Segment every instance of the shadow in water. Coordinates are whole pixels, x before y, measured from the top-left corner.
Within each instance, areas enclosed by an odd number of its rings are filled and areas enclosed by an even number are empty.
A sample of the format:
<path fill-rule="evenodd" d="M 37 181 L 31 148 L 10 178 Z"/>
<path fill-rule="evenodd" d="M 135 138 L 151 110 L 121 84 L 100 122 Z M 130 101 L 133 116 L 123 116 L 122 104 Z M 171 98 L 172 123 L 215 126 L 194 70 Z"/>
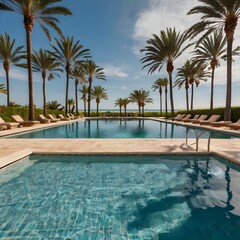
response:
<path fill-rule="evenodd" d="M 187 169 L 192 169 L 192 172 L 188 172 L 189 184 L 178 185 L 172 189 L 170 188 L 160 193 L 163 199 L 159 199 L 149 200 L 144 207 L 138 206 L 139 211 L 135 212 L 135 219 L 127 224 L 128 232 L 140 231 L 144 231 L 144 229 L 155 229 L 158 234 L 158 239 L 165 240 L 184 240 L 188 239 L 199 240 L 208 239 L 219 240 L 240 240 L 240 217 L 231 212 L 235 207 L 230 203 L 233 198 L 233 193 L 231 190 L 231 181 L 230 168 L 226 165 L 224 181 L 225 179 L 226 201 L 219 199 L 225 206 L 215 204 L 213 199 L 206 200 L 207 196 L 205 191 L 206 187 L 214 191 L 211 187 L 210 179 L 213 177 L 209 174 L 211 165 L 209 160 L 204 164 L 196 159 L 193 161 L 187 161 L 178 172 L 179 174 L 183 172 Z M 177 219 L 177 215 L 175 213 L 176 205 L 185 203 L 189 207 L 190 213 L 185 220 Z M 169 196 L 170 193 L 178 192 L 180 190 L 182 194 L 175 196 Z M 198 201 L 197 208 L 193 203 L 194 201 Z M 201 196 L 206 203 L 201 203 Z M 169 225 L 169 229 L 162 227 Z M 170 213 L 173 216 L 165 216 Z M 156 226 L 150 226 L 154 222 Z M 216 178 L 214 184 L 216 184 Z"/>

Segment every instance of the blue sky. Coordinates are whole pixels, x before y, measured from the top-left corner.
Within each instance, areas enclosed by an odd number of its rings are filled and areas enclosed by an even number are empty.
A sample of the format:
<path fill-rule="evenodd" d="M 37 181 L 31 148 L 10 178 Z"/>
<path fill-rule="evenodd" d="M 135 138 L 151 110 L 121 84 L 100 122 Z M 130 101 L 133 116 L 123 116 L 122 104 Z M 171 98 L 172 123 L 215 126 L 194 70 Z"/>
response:
<path fill-rule="evenodd" d="M 142 88 L 150 90 L 154 103 L 146 105 L 146 109 L 158 109 L 159 101 L 159 97 L 158 92 L 152 92 L 151 86 L 157 78 L 167 76 L 165 66 L 159 73 L 149 76 L 146 70 L 141 70 L 142 66 L 139 60 L 144 56 L 139 52 L 153 33 L 157 34 L 168 27 L 176 27 L 177 30 L 182 31 L 191 25 L 197 20 L 197 16 L 187 16 L 186 14 L 192 7 L 198 3 L 197 0 L 182 0 L 180 4 L 176 4 L 177 0 L 171 0 L 167 1 L 161 0 L 64 0 L 63 5 L 67 6 L 73 12 L 73 16 L 59 18 L 61 22 L 60 27 L 65 35 L 74 36 L 75 40 L 79 40 L 85 47 L 90 49 L 94 61 L 100 66 L 104 68 L 107 77 L 107 81 L 101 81 L 94 79 L 93 85 L 101 85 L 107 89 L 109 100 L 100 102 L 100 109 L 114 108 L 114 101 L 120 97 L 128 97 L 131 91 Z M 6 32 L 13 38 L 15 38 L 18 45 L 25 45 L 25 33 L 21 16 L 15 13 L 5 12 L 0 12 L 0 34 Z M 28 103 L 28 87 L 26 71 L 18 68 L 12 67 L 10 72 L 11 82 L 11 101 L 24 105 Z M 214 100 L 214 107 L 225 106 L 225 101 L 226 63 L 223 61 L 220 68 L 216 69 L 216 80 Z M 47 82 L 47 101 L 56 100 L 64 105 L 65 97 L 65 86 L 66 82 L 64 74 L 61 79 L 57 79 Z M 208 107 L 210 99 L 210 82 L 200 84 L 200 85 L 195 91 L 194 108 Z M 234 69 L 233 74 L 233 90 L 232 105 L 239 105 L 240 100 L 239 91 L 239 78 L 240 62 L 237 58 L 233 64 Z M 48 40 L 40 29 L 36 21 L 33 33 L 33 48 L 50 49 Z M 34 73 L 34 95 L 35 103 L 38 107 L 42 107 L 42 83 L 40 74 Z M 180 109 L 185 108 L 185 93 L 184 89 L 179 90 L 175 87 L 174 94 L 175 108 Z M 187 50 L 175 63 L 175 70 L 183 65 L 188 57 L 191 50 Z M 0 66 L 0 83 L 5 83 L 5 76 L 2 66 Z M 74 84 L 72 80 L 69 92 L 69 98 L 74 98 Z M 239 45 L 240 35 L 239 27 L 237 27 L 237 33 L 235 39 L 235 46 Z M 6 96 L 0 94 L 0 105 L 6 104 Z M 130 104 L 128 108 L 135 108 L 138 106 Z M 51 31 L 53 37 L 58 37 L 54 31 Z M 82 108 L 82 103 L 80 100 L 78 108 Z M 95 108 L 95 103 L 92 101 L 92 107 Z M 175 79 L 176 72 L 174 72 L 173 77 Z"/>

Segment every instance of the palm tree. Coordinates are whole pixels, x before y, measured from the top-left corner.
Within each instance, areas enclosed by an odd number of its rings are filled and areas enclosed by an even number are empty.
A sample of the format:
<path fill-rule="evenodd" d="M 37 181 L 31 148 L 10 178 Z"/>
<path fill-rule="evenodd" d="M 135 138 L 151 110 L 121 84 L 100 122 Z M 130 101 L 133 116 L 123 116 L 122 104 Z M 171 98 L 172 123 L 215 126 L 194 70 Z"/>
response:
<path fill-rule="evenodd" d="M 46 103 L 46 108 L 52 110 L 57 110 L 63 107 L 62 106 L 62 105 L 55 100 L 56 101 L 50 101 Z"/>
<path fill-rule="evenodd" d="M 61 63 L 62 67 L 64 67 L 66 74 L 66 85 L 65 106 L 65 113 L 67 114 L 68 108 L 67 110 L 68 102 L 69 81 L 70 76 L 71 68 L 82 60 L 81 58 L 86 58 L 90 57 L 89 55 L 90 51 L 89 49 L 85 49 L 80 43 L 80 41 L 75 42 L 73 37 L 72 37 L 66 36 L 68 37 L 64 37 L 60 40 L 59 40 L 55 38 L 56 46 L 52 45 L 51 45 L 55 52 L 52 53 L 55 58 Z"/>
<path fill-rule="evenodd" d="M 74 99 L 68 99 L 68 112 L 71 113 L 73 112 L 75 106 L 75 102 Z M 72 109 L 72 110 L 71 111 L 71 109 Z"/>
<path fill-rule="evenodd" d="M 3 34 L 5 35 L 0 35 L 0 60 L 3 64 L 3 67 L 5 71 L 6 76 L 7 96 L 7 106 L 10 107 L 10 84 L 9 79 L 10 65 L 11 63 L 15 64 L 23 57 L 23 53 L 24 53 L 22 50 L 23 46 L 19 46 L 15 48 L 15 39 L 12 40 L 14 41 L 11 41 L 10 36 L 6 33 Z"/>
<path fill-rule="evenodd" d="M 141 106 L 142 108 L 142 115 L 144 118 L 144 107 L 146 103 L 151 103 L 153 102 L 152 98 L 149 97 L 150 93 L 150 92 L 143 89 L 139 89 L 141 90 L 135 90 L 131 93 L 130 94 L 129 98 L 131 102 L 136 103 L 137 103 L 139 110 L 139 116 L 141 113 Z"/>
<path fill-rule="evenodd" d="M 139 90 L 134 90 L 134 91 L 130 93 L 129 98 L 132 103 L 136 103 L 138 106 L 138 116 L 142 115 L 141 114 L 141 98 Z"/>
<path fill-rule="evenodd" d="M 174 115 L 174 104 L 172 86 L 173 88 L 172 79 L 172 74 L 174 67 L 173 62 L 191 45 L 189 44 L 184 47 L 183 48 L 183 44 L 187 41 L 188 37 L 186 33 L 177 33 L 175 29 L 167 28 L 167 31 L 161 31 L 159 36 L 153 33 L 153 38 L 147 41 L 147 46 L 140 51 L 145 53 L 145 57 L 142 58 L 141 61 L 144 65 L 143 68 L 149 67 L 148 73 L 153 74 L 156 70 L 160 71 L 164 64 L 166 64 L 166 68 L 168 73 L 169 79 L 170 96 L 171 108 L 171 112 L 172 118 Z"/>
<path fill-rule="evenodd" d="M 107 100 L 108 98 L 106 91 L 106 89 L 100 86 L 94 86 L 92 90 L 91 91 L 91 98 L 96 100 L 97 106 L 97 118 L 99 115 L 99 105 L 101 100 Z"/>
<path fill-rule="evenodd" d="M 214 78 L 215 68 L 219 66 L 220 66 L 220 58 L 223 58 L 226 53 L 226 49 L 225 47 L 226 43 L 226 39 L 221 32 L 217 32 L 215 31 L 213 35 L 206 37 L 198 46 L 194 52 L 193 51 L 194 56 L 193 60 L 207 62 L 210 66 L 211 71 L 212 70 L 211 83 L 211 87 L 210 108 L 210 113 L 213 109 L 213 105 L 214 85 Z"/>
<path fill-rule="evenodd" d="M 75 94 L 76 110 L 76 115 L 77 117 L 79 113 L 78 112 L 78 87 L 79 83 L 86 83 L 85 76 L 85 75 L 81 66 L 80 65 L 76 65 L 71 72 L 71 75 L 74 79 L 75 77 Z"/>
<path fill-rule="evenodd" d="M 0 84 L 0 93 L 7 94 L 7 90 L 4 86 L 4 84 Z"/>
<path fill-rule="evenodd" d="M 105 80 L 105 75 L 103 69 L 104 71 L 104 69 L 98 66 L 94 61 L 89 60 L 84 63 L 83 64 L 83 68 L 85 73 L 88 77 L 88 84 L 89 82 L 88 91 L 88 117 L 90 117 L 91 103 L 92 84 L 93 79 L 95 78 L 101 80 Z"/>
<path fill-rule="evenodd" d="M 164 79 L 164 83 L 165 91 L 165 115 L 167 119 L 168 115 L 168 108 L 167 104 L 168 100 L 167 101 L 168 87 L 168 81 L 165 77 Z"/>
<path fill-rule="evenodd" d="M 82 98 L 84 105 L 84 115 L 86 118 L 86 105 L 87 99 L 88 89 L 85 84 L 84 86 L 83 84 L 82 89 L 79 90 L 82 94 L 81 100 Z"/>
<path fill-rule="evenodd" d="M 190 72 L 189 84 L 191 84 L 191 110 L 193 110 L 193 106 L 194 92 L 194 84 L 198 87 L 200 83 L 200 81 L 205 81 L 205 83 L 210 76 L 209 72 L 207 70 L 207 65 L 201 62 L 196 62 L 192 61 L 191 73 Z"/>
<path fill-rule="evenodd" d="M 40 72 L 42 76 L 43 84 L 42 88 L 43 96 L 43 112 L 45 116 L 46 114 L 46 78 L 48 78 L 48 80 L 51 80 L 55 78 L 55 76 L 59 77 L 60 79 L 60 75 L 56 72 L 62 72 L 62 70 L 60 67 L 60 63 L 56 61 L 50 53 L 40 48 L 38 51 L 33 50 L 32 61 L 32 68 L 34 72 Z M 22 67 L 27 68 L 27 64 L 17 64 L 17 65 Z"/>
<path fill-rule="evenodd" d="M 185 86 L 186 94 L 186 105 L 187 113 L 189 110 L 189 100 L 188 93 L 189 85 L 189 81 L 191 73 L 191 69 L 193 66 L 189 60 L 187 60 L 185 64 L 180 68 L 177 69 L 178 71 L 176 76 L 177 78 L 174 84 L 174 88 L 176 86 L 178 86 L 179 90 L 182 86 Z"/>
<path fill-rule="evenodd" d="M 122 104 L 124 108 L 124 114 L 126 118 L 126 113 L 127 105 L 131 102 L 129 98 L 123 98 L 122 100 Z"/>
<path fill-rule="evenodd" d="M 234 35 L 238 20 L 240 16 L 240 0 L 233 0 L 229 1 L 223 0 L 197 0 L 203 4 L 202 5 L 194 7 L 188 12 L 188 15 L 195 14 L 202 14 L 200 21 L 193 25 L 188 31 L 191 38 L 193 38 L 197 35 L 202 33 L 202 37 L 198 40 L 198 44 L 199 43 L 210 34 L 216 30 L 220 31 L 224 31 L 226 36 L 227 42 L 227 81 L 226 100 L 226 104 L 224 118 L 225 121 L 229 121 L 231 118 L 231 106 L 232 84 L 232 54 Z"/>
<path fill-rule="evenodd" d="M 160 99 L 160 116 L 162 116 L 162 89 L 165 85 L 165 81 L 167 81 L 167 79 L 165 78 L 160 78 L 156 80 L 152 86 L 153 90 L 153 91 L 157 90 L 159 91 Z"/>
<path fill-rule="evenodd" d="M 117 106 L 119 106 L 120 112 L 120 118 L 122 114 L 121 113 L 122 108 L 123 104 L 123 99 L 121 98 L 119 98 L 115 100 L 115 105 L 114 103 L 115 108 Z"/>
<path fill-rule="evenodd" d="M 41 28 L 50 40 L 50 33 L 47 27 L 50 27 L 57 31 L 61 35 L 63 34 L 57 24 L 60 21 L 54 15 L 71 15 L 71 11 L 65 7 L 53 5 L 57 2 L 61 2 L 63 0 L 50 0 L 46 1 L 36 0 L 10 0 L 6 1 L 2 1 L 0 5 L 0 10 L 12 11 L 17 13 L 23 16 L 23 21 L 26 33 L 27 60 L 28 68 L 28 74 L 29 96 L 29 119 L 32 120 L 34 119 L 34 98 L 33 87 L 32 64 L 32 31 L 34 27 L 34 22 L 35 20 L 39 23 Z"/>

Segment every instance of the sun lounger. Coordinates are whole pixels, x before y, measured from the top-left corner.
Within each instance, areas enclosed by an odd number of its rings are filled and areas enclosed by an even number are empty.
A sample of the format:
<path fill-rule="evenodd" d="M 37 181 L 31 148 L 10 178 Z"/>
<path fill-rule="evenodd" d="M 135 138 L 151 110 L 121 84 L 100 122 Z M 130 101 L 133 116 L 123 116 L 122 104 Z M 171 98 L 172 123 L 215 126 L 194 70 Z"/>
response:
<path fill-rule="evenodd" d="M 49 119 L 53 122 L 55 122 L 60 121 L 60 118 L 55 118 L 52 114 L 48 114 Z"/>
<path fill-rule="evenodd" d="M 7 129 L 17 128 L 20 124 L 15 122 L 5 122 L 0 116 L 0 127 L 6 126 Z"/>
<path fill-rule="evenodd" d="M 215 122 L 222 117 L 220 116 L 222 115 L 213 115 L 207 120 L 203 120 L 199 122 L 201 126 L 202 125 L 210 125 L 214 122 Z"/>
<path fill-rule="evenodd" d="M 79 117 L 80 116 L 75 116 L 71 113 L 69 113 L 71 117 L 72 115 L 73 119 L 78 119 Z"/>
<path fill-rule="evenodd" d="M 240 119 L 235 123 L 231 123 L 226 126 L 227 127 L 231 128 L 229 129 L 239 130 L 240 128 Z"/>
<path fill-rule="evenodd" d="M 61 114 L 58 115 L 61 121 L 70 121 L 70 118 L 66 117 L 65 117 Z"/>
<path fill-rule="evenodd" d="M 75 119 L 75 117 L 70 115 L 71 114 L 67 113 L 67 117 L 71 119 Z"/>
<path fill-rule="evenodd" d="M 37 124 L 40 124 L 40 121 L 24 121 L 20 115 L 14 115 L 10 116 L 12 117 L 14 121 L 15 121 L 24 127 L 28 127 L 33 126 Z"/>
<path fill-rule="evenodd" d="M 232 121 L 221 121 L 217 122 L 213 122 L 212 124 L 209 124 L 213 127 L 225 127 L 232 123 Z"/>
<path fill-rule="evenodd" d="M 181 121 L 186 122 L 192 122 L 193 120 L 197 120 L 198 119 L 200 115 L 198 115 L 198 114 L 193 117 L 194 118 L 188 119 L 184 119 Z"/>
<path fill-rule="evenodd" d="M 7 128 L 7 126 L 5 125 L 1 125 L 0 123 L 0 131 L 6 130 Z"/>
<path fill-rule="evenodd" d="M 41 115 L 40 113 L 39 118 L 40 123 L 44 124 L 52 122 L 50 121 L 52 120 L 45 118 L 45 117 L 42 113 Z"/>
<path fill-rule="evenodd" d="M 179 119 L 183 119 L 186 115 L 187 114 L 179 114 L 175 117 L 171 118 L 172 121 L 179 120 Z"/>
<path fill-rule="evenodd" d="M 192 114 L 187 114 L 186 116 L 180 119 L 176 119 L 176 121 L 182 121 L 190 119 L 191 115 Z"/>
<path fill-rule="evenodd" d="M 203 120 L 204 120 L 209 116 L 207 115 L 201 115 L 198 119 L 190 121 L 194 124 L 196 124 Z"/>

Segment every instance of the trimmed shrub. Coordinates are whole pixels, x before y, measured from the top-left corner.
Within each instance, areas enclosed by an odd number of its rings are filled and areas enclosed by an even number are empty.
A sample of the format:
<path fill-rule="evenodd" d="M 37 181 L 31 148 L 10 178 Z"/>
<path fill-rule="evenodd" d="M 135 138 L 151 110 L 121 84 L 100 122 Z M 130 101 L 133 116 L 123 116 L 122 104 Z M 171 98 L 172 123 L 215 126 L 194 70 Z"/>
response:
<path fill-rule="evenodd" d="M 28 120 L 28 108 L 27 106 L 23 107 L 12 107 L 0 106 L 0 117 L 4 119 L 6 122 L 10 122 L 13 121 L 11 117 L 11 115 L 20 115 L 24 120 Z M 47 109 L 46 114 L 56 114 L 54 115 L 63 114 L 64 116 L 64 112 L 59 110 L 48 110 Z M 35 119 L 38 120 L 38 116 L 39 114 L 43 114 L 43 109 L 36 108 L 35 111 Z"/>

